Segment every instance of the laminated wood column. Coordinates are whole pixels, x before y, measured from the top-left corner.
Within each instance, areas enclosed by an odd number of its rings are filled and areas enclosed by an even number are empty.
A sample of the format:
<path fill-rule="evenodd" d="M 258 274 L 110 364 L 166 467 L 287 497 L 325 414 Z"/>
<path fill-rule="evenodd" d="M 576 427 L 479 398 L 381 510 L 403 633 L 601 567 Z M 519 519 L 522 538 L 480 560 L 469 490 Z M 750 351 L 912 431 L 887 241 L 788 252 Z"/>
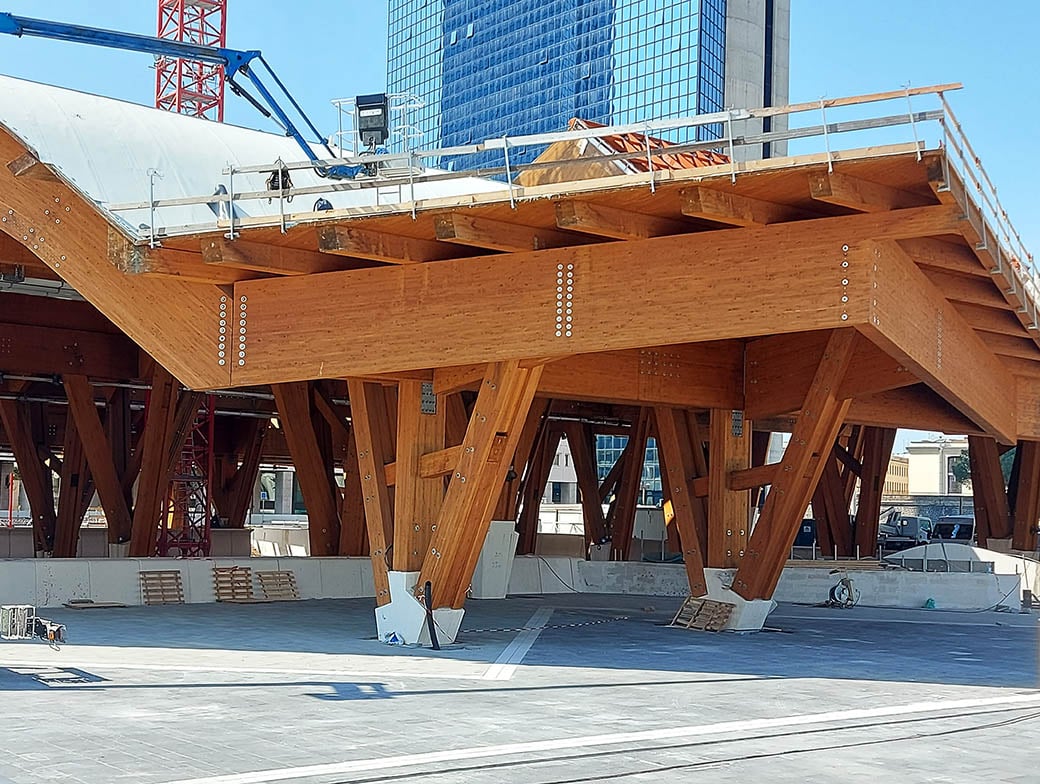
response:
<path fill-rule="evenodd" d="M 393 449 L 384 388 L 377 384 L 354 379 L 348 379 L 352 424 L 356 447 L 370 554 L 372 563 L 377 605 L 384 605 L 390 602 L 387 551 L 393 542 L 394 526 L 390 491 L 387 485 L 385 465 L 393 460 Z"/>
<path fill-rule="evenodd" d="M 422 591 L 426 581 L 432 582 L 434 607 L 462 607 L 487 532 L 498 491 L 509 467 L 509 455 L 513 454 L 537 388 L 543 366 L 524 367 L 517 360 L 489 364 L 469 422 L 458 461 L 453 472 L 433 537 L 417 583 L 417 590 Z"/>
<path fill-rule="evenodd" d="M 337 555 L 339 538 L 338 497 L 329 457 L 322 447 L 315 424 L 311 401 L 311 390 L 307 381 L 272 385 L 272 389 L 308 516 L 310 554 L 316 556 Z"/>
<path fill-rule="evenodd" d="M 152 384 L 143 431 L 138 449 L 140 453 L 140 472 L 132 519 L 129 557 L 149 557 L 155 555 L 161 511 L 167 492 L 171 462 L 175 457 L 174 448 L 177 412 L 178 382 L 161 366 L 156 363 L 152 379 Z"/>
<path fill-rule="evenodd" d="M 859 501 L 856 516 L 856 542 L 861 556 L 867 556 L 876 552 L 880 520 L 882 497 L 885 479 L 896 435 L 896 428 L 864 427 L 862 431 L 862 451 Z"/>
<path fill-rule="evenodd" d="M 405 380 L 398 383 L 396 471 L 396 478 L 394 502 L 393 567 L 395 571 L 418 571 L 421 567 L 444 496 L 444 481 L 442 476 L 423 478 L 420 473 L 419 463 L 422 455 L 443 449 L 445 438 L 445 415 L 443 402 L 433 395 L 431 383 L 427 390 L 426 406 L 424 406 L 424 382 Z"/>
<path fill-rule="evenodd" d="M 325 420 L 330 430 L 334 453 L 344 472 L 344 485 L 338 489 L 338 516 L 340 524 L 338 556 L 365 556 L 369 554 L 364 505 L 354 429 L 347 424 L 348 411 L 333 400 L 321 383 L 316 383 L 313 388 L 313 405 Z"/>
<path fill-rule="evenodd" d="M 691 481 L 695 469 L 689 444 L 689 435 L 684 411 L 665 407 L 655 407 L 655 415 L 657 443 L 662 476 L 662 487 L 667 486 L 673 517 L 673 524 L 678 532 L 687 576 L 692 596 L 703 596 L 707 591 L 704 572 L 704 562 L 694 509 L 696 500 Z"/>
<path fill-rule="evenodd" d="M 64 376 L 64 385 L 69 406 L 69 417 L 66 428 L 74 427 L 80 437 L 80 450 L 85 455 L 109 528 L 109 542 L 116 542 L 131 529 L 131 517 L 120 475 L 114 457 L 115 450 L 105 433 L 95 404 L 93 388 L 84 375 L 70 375 Z M 109 417 L 120 418 L 120 412 L 110 408 Z M 117 535 L 113 540 L 113 531 Z"/>
<path fill-rule="evenodd" d="M 111 449 L 112 462 L 118 477 L 124 503 L 128 510 L 132 508 L 132 487 L 127 484 L 126 479 L 135 467 L 132 462 L 133 431 L 129 389 L 115 388 L 109 400 L 104 423 L 106 435 Z M 131 530 L 130 512 L 121 524 L 114 526 L 110 517 L 108 520 L 108 543 L 113 544 L 129 541 Z"/>
<path fill-rule="evenodd" d="M 980 547 L 987 547 L 989 538 L 1005 538 L 1011 535 L 1011 518 L 1009 513 L 1007 493 L 1000 462 L 1000 455 L 995 438 L 981 436 L 968 436 L 968 447 L 975 514 L 975 527 L 976 541 Z"/>
<path fill-rule="evenodd" d="M 1017 550 L 1032 551 L 1037 549 L 1037 531 L 1040 518 L 1040 442 L 1032 441 L 1018 441 L 1015 459 L 1017 470 L 1012 478 L 1015 482 L 1013 516 L 1013 536 L 1012 547 Z"/>
<path fill-rule="evenodd" d="M 35 552 L 48 552 L 52 550 L 56 522 L 51 471 L 40 460 L 32 433 L 29 409 L 27 403 L 4 399 L 0 401 L 0 419 L 11 446 L 26 495 L 29 501 L 33 527 Z"/>
<path fill-rule="evenodd" d="M 59 492 L 54 541 L 53 558 L 72 558 L 76 556 L 82 522 L 94 489 L 83 441 L 70 408 L 66 420 L 61 473 L 59 483 Z"/>
<path fill-rule="evenodd" d="M 518 531 L 520 535 L 518 546 L 518 554 L 535 554 L 537 546 L 540 505 L 562 435 L 561 431 L 555 427 L 547 420 L 543 420 L 542 428 L 526 470 L 521 497 L 521 506 L 518 522 Z"/>
<path fill-rule="evenodd" d="M 586 550 L 591 545 L 603 542 L 606 538 L 606 526 L 600 498 L 595 443 L 595 435 L 590 426 L 576 422 L 565 422 L 562 427 L 569 443 L 579 491 L 580 491 L 584 525 Z"/>
<path fill-rule="evenodd" d="M 820 477 L 812 497 L 812 503 L 817 532 L 826 530 L 829 541 L 829 547 L 824 547 L 823 537 L 818 537 L 823 555 L 835 554 L 848 557 L 853 554 L 853 538 L 848 505 L 845 499 L 844 486 L 837 456 L 833 448 L 828 456 L 824 456 Z"/>
<path fill-rule="evenodd" d="M 633 425 L 625 448 L 618 461 L 620 469 L 616 484 L 615 499 L 610 511 L 611 553 L 612 560 L 629 560 L 637 508 L 652 414 L 650 408 L 641 408 L 636 421 Z M 695 505 L 700 503 L 699 499 L 692 499 Z"/>
<path fill-rule="evenodd" d="M 844 329 L 832 332 L 811 383 L 801 410 L 797 414 L 790 442 L 777 469 L 758 524 L 749 541 L 746 555 L 734 578 L 733 589 L 746 599 L 765 599 L 771 596 L 778 582 L 803 515 L 843 422 L 851 401 L 839 398 L 837 391 L 850 363 L 855 335 L 854 330 Z"/>
<path fill-rule="evenodd" d="M 524 471 L 536 446 L 536 441 L 542 429 L 542 425 L 549 408 L 550 400 L 543 398 L 536 398 L 531 407 L 518 441 L 515 454 L 511 458 L 509 470 L 493 514 L 493 520 L 516 520 L 523 490 L 523 481 Z"/>
<path fill-rule="evenodd" d="M 222 511 L 227 528 L 245 528 L 246 519 L 253 496 L 260 465 L 263 448 L 263 442 L 270 426 L 269 420 L 260 419 L 247 419 L 240 447 L 242 451 L 241 460 L 224 485 L 223 492 L 225 505 Z"/>
<path fill-rule="evenodd" d="M 750 494 L 748 490 L 735 491 L 728 488 L 728 477 L 731 472 L 740 471 L 749 468 L 751 453 L 751 423 L 745 419 L 741 411 L 711 409 L 709 421 L 709 452 L 707 522 L 708 538 L 707 565 L 713 567 L 734 567 L 740 564 L 747 547 L 750 517 Z"/>

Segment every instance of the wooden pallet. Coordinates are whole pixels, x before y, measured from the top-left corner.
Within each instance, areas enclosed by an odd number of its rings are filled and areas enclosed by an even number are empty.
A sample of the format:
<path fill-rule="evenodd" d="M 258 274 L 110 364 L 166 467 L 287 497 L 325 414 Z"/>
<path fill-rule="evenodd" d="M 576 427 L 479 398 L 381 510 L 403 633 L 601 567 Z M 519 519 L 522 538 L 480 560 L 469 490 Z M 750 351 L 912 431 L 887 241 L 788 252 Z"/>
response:
<path fill-rule="evenodd" d="M 184 597 L 181 573 L 177 570 L 163 570 L 159 571 L 143 571 L 139 573 L 142 595 L 142 601 L 146 605 L 184 604 Z"/>
<path fill-rule="evenodd" d="M 300 596 L 294 572 L 290 571 L 259 571 L 257 575 L 262 593 L 265 599 L 273 601 L 284 601 L 299 600 Z"/>
<path fill-rule="evenodd" d="M 683 603 L 670 625 L 674 627 L 705 631 L 722 631 L 731 616 L 735 605 L 699 597 L 688 597 Z"/>
<path fill-rule="evenodd" d="M 217 602 L 248 602 L 254 600 L 252 570 L 248 567 L 241 567 L 236 566 L 232 567 L 213 567 L 214 589 Z"/>

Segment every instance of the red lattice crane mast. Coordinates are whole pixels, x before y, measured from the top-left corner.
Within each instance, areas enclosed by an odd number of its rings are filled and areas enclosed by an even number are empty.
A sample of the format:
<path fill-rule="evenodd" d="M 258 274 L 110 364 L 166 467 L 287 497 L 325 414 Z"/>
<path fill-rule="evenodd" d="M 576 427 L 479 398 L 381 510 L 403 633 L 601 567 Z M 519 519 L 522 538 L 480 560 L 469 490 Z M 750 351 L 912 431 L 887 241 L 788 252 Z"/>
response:
<path fill-rule="evenodd" d="M 204 62 L 160 56 L 156 58 L 156 108 L 223 122 L 225 75 L 223 66 Z M 158 0 L 158 38 L 222 48 L 226 46 L 226 14 L 228 0 Z"/>

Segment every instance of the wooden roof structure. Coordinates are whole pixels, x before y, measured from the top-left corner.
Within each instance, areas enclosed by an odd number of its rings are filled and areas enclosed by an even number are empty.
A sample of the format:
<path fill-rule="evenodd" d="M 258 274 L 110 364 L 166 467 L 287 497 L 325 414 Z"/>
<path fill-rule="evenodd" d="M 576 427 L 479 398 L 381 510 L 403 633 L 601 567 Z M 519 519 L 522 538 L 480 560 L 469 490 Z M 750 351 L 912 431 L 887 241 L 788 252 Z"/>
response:
<path fill-rule="evenodd" d="M 992 534 L 1013 528 L 1018 544 L 1035 542 L 1040 472 L 1040 335 L 1029 259 L 1007 245 L 1008 229 L 977 194 L 978 174 L 963 166 L 952 143 L 929 150 L 919 141 L 745 162 L 726 160 L 699 169 L 653 165 L 620 175 L 589 161 L 594 176 L 561 182 L 552 172 L 576 165 L 548 154 L 524 183 L 501 191 L 233 222 L 166 236 L 158 246 L 129 235 L 14 134 L 0 128 L 0 256 L 41 277 L 60 277 L 185 385 L 198 390 L 272 385 L 296 464 L 322 474 L 320 451 L 306 425 L 317 404 L 305 386 L 323 378 L 346 383 L 351 410 L 340 435 L 356 449 L 366 525 L 383 601 L 389 546 L 394 566 L 431 580 L 438 605 L 460 606 L 491 514 L 511 507 L 502 489 L 508 474 L 532 472 L 546 443 L 545 413 L 576 406 L 573 421 L 559 428 L 591 454 L 582 406 L 604 406 L 628 433 L 654 434 L 661 446 L 664 478 L 694 592 L 703 587 L 703 564 L 738 568 L 735 589 L 750 599 L 771 594 L 804 508 L 817 492 L 836 509 L 841 488 L 884 469 L 894 426 L 971 434 L 979 486 L 991 488 Z M 989 455 L 1020 444 L 1018 497 L 998 498 Z M 794 434 L 781 465 L 761 466 L 752 454 L 752 430 L 788 430 Z M 773 486 L 754 534 L 749 523 L 749 488 Z M 578 472 L 584 496 L 602 495 L 588 465 Z M 334 518 L 336 500 L 316 482 L 311 493 Z M 587 528 L 604 530 L 602 512 L 588 511 Z M 618 467 L 615 489 L 639 477 Z M 660 145 L 648 158 L 676 155 Z"/>

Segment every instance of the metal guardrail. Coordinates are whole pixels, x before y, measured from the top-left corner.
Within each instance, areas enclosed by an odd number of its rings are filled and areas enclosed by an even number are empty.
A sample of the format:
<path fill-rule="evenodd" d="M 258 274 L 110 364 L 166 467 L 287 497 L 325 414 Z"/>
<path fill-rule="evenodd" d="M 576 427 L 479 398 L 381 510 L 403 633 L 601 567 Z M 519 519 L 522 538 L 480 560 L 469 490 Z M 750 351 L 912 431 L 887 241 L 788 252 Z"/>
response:
<path fill-rule="evenodd" d="M 378 189 L 371 206 L 398 208 L 415 216 L 418 205 L 415 195 L 415 185 L 460 180 L 475 177 L 503 177 L 512 206 L 522 196 L 513 182 L 517 174 L 580 163 L 589 164 L 635 160 L 648 161 L 647 184 L 654 191 L 659 177 L 654 168 L 655 157 L 707 150 L 723 151 L 730 156 L 729 173 L 733 182 L 743 173 L 734 153 L 737 149 L 808 139 L 820 139 L 829 171 L 842 151 L 834 145 L 834 138 L 848 133 L 906 127 L 919 159 L 925 144 L 923 132 L 937 122 L 940 144 L 948 151 L 945 162 L 964 179 L 966 194 L 975 200 L 983 224 L 975 228 L 983 238 L 983 250 L 992 250 L 998 268 L 1011 282 L 1013 295 L 1025 291 L 1034 328 L 1040 327 L 1035 301 L 1040 295 L 1040 283 L 1034 261 L 1008 217 L 993 184 L 946 99 L 945 93 L 962 88 L 959 82 L 755 109 L 735 109 L 704 115 L 536 135 L 504 136 L 469 145 L 349 157 L 320 162 L 316 165 L 360 165 L 372 173 L 351 181 L 339 181 L 283 190 L 235 191 L 235 176 L 272 172 L 276 167 L 291 171 L 313 169 L 316 164 L 307 160 L 228 167 L 218 174 L 226 183 L 225 192 L 168 199 L 154 199 L 155 174 L 151 172 L 145 186 L 151 198 L 138 202 L 99 205 L 113 214 L 148 209 L 151 223 L 141 228 L 137 238 L 156 246 L 162 238 L 226 229 L 229 239 L 243 226 L 279 226 L 284 233 L 291 224 L 334 218 L 338 212 L 286 212 L 286 203 L 293 197 Z M 531 146 L 544 146 L 563 141 L 587 140 L 635 133 L 646 139 L 646 149 L 523 164 L 510 160 L 510 149 Z M 206 205 L 216 212 L 214 221 L 189 225 L 159 226 L 163 208 Z M 905 100 L 906 111 L 841 121 L 828 121 L 828 110 Z M 466 171 L 443 171 L 435 168 L 442 160 L 495 151 L 502 152 L 502 165 Z M 745 131 L 734 124 L 805 114 L 819 114 L 820 123 L 766 132 Z M 694 131 L 709 125 L 724 129 L 722 138 L 663 146 L 650 143 L 651 134 Z M 236 219 L 234 205 L 278 199 L 278 214 Z M 914 110 L 913 97 L 937 96 L 939 108 Z M 397 187 L 402 198 L 385 202 L 385 189 Z"/>

